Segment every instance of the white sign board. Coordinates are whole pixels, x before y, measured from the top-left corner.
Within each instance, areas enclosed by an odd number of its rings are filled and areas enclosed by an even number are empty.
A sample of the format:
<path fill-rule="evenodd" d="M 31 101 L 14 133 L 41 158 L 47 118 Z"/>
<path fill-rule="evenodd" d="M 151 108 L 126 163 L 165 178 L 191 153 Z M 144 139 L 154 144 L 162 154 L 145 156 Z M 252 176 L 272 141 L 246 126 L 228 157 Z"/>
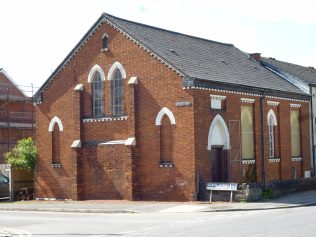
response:
<path fill-rule="evenodd" d="M 215 183 L 211 182 L 213 183 L 207 183 L 206 188 L 208 190 L 227 191 L 236 191 L 237 189 L 237 183 Z"/>
<path fill-rule="evenodd" d="M 221 100 L 213 99 L 211 99 L 211 108 L 214 109 L 221 109 Z"/>

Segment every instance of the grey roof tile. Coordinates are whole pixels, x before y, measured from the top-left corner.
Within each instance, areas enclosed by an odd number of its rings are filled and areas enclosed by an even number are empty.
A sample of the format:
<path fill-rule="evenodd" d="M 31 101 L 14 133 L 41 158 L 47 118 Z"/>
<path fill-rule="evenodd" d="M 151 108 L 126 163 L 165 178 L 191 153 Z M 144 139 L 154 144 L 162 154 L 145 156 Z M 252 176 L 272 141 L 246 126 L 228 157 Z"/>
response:
<path fill-rule="evenodd" d="M 265 63 L 269 64 L 279 69 L 284 72 L 296 77 L 297 78 L 308 84 L 316 84 L 316 69 L 312 67 L 305 67 L 303 66 L 290 63 L 277 60 L 273 58 L 271 58 L 261 57 L 261 61 Z"/>
<path fill-rule="evenodd" d="M 104 14 L 105 18 L 135 39 L 143 45 L 157 54 L 171 65 L 186 75 L 194 79 L 199 79 L 255 87 L 304 94 L 304 92 L 278 76 L 272 73 L 255 61 L 249 58 L 249 55 L 241 51 L 231 44 L 227 44 L 199 38 L 150 26 L 115 17 L 108 14 Z"/>
<path fill-rule="evenodd" d="M 50 81 L 54 79 L 54 77 L 67 63 L 72 58 L 76 51 L 97 27 L 101 21 L 107 20 L 116 27 L 126 34 L 127 34 L 149 50 L 158 56 L 185 76 L 194 79 L 245 86 L 256 88 L 262 88 L 271 90 L 296 93 L 297 94 L 305 94 L 304 92 L 262 66 L 256 61 L 249 57 L 249 55 L 243 52 L 231 44 L 227 44 L 200 38 L 150 26 L 115 17 L 104 12 L 100 17 L 56 69 L 35 94 L 35 101 L 41 101 L 41 92 L 48 86 Z"/>

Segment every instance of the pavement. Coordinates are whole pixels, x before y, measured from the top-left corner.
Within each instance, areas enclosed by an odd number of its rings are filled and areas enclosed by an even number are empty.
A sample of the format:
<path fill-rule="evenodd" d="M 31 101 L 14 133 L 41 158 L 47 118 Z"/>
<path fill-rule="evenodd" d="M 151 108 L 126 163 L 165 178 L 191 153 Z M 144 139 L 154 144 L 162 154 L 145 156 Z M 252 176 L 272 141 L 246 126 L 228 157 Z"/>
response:
<path fill-rule="evenodd" d="M 169 213 L 209 212 L 245 211 L 278 209 L 287 208 L 293 208 L 307 206 L 312 206 L 316 205 L 316 190 L 295 193 L 275 199 L 265 200 L 258 202 L 211 202 L 167 202 L 137 201 L 115 200 L 100 200 L 78 201 L 41 201 L 35 200 L 31 201 L 9 202 L 0 202 L 0 211 L 29 211 L 52 212 L 65 212 L 88 213 Z"/>

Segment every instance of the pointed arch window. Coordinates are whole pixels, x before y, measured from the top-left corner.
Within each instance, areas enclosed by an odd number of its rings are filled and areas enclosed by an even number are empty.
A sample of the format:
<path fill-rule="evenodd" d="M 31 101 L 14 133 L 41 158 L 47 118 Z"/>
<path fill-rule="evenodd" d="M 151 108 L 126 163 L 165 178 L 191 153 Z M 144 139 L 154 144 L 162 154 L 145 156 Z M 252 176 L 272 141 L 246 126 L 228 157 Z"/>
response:
<path fill-rule="evenodd" d="M 126 77 L 126 73 L 124 68 L 122 64 L 118 62 L 115 62 L 111 67 L 108 74 L 108 80 L 111 80 L 111 95 L 112 101 L 111 99 L 112 115 L 115 116 L 122 116 L 124 112 L 124 80 Z"/>
<path fill-rule="evenodd" d="M 161 109 L 157 115 L 155 123 L 159 127 L 160 151 L 160 167 L 169 167 L 169 168 L 173 167 L 172 159 L 173 157 L 173 141 L 174 125 L 177 123 L 173 114 L 168 108 L 165 107 Z"/>
<path fill-rule="evenodd" d="M 95 117 L 99 117 L 103 116 L 103 90 L 104 85 L 103 84 L 105 77 L 104 73 L 102 69 L 99 65 L 94 65 L 94 66 L 90 71 L 88 77 L 88 81 L 91 85 L 91 91 L 92 95 L 91 96 L 92 112 L 92 116 Z"/>
<path fill-rule="evenodd" d="M 271 109 L 268 114 L 267 119 L 268 126 L 268 130 L 269 148 L 269 158 L 274 158 L 275 156 L 275 135 L 274 128 L 277 124 L 276 116 L 275 115 L 273 110 Z"/>
<path fill-rule="evenodd" d="M 63 125 L 60 119 L 56 116 L 50 121 L 50 123 L 48 129 L 49 132 L 51 132 L 51 144 L 52 154 L 51 152 L 52 158 L 52 164 L 55 165 L 59 165 L 61 160 L 60 143 L 61 143 L 60 138 L 61 133 L 63 130 Z M 55 166 L 58 167 L 60 166 Z"/>
<path fill-rule="evenodd" d="M 57 123 L 55 123 L 53 127 L 52 136 L 52 164 L 60 164 L 60 132 L 59 127 Z"/>
<path fill-rule="evenodd" d="M 242 158 L 245 159 L 253 159 L 254 157 L 254 145 L 253 124 L 253 106 L 241 106 L 241 132 Z"/>
<path fill-rule="evenodd" d="M 291 143 L 292 157 L 300 157 L 301 155 L 301 149 L 300 130 L 300 116 L 299 111 L 295 110 L 291 110 L 290 113 L 291 134 Z"/>
<path fill-rule="evenodd" d="M 101 77 L 102 76 L 98 73 L 100 72 L 95 72 L 93 77 L 92 86 L 92 101 L 93 113 L 93 117 L 101 117 L 103 114 L 103 85 Z"/>
<path fill-rule="evenodd" d="M 117 68 L 114 72 L 111 85 L 112 95 L 112 114 L 115 116 L 121 116 L 123 113 L 123 88 L 123 77 L 121 71 L 118 69 Z"/>
<path fill-rule="evenodd" d="M 105 32 L 102 37 L 102 47 L 101 52 L 105 52 L 108 51 L 109 43 L 109 38 L 107 34 Z"/>

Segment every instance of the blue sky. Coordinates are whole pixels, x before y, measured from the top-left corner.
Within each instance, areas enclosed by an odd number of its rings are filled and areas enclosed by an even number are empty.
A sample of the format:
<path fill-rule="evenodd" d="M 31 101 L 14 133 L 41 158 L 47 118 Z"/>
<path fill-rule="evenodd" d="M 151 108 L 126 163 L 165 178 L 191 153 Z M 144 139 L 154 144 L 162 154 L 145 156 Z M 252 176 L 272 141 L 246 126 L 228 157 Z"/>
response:
<path fill-rule="evenodd" d="M 101 0 L 56 0 L 52 1 L 28 0 L 0 0 L 1 5 L 0 24 L 1 33 L 0 42 L 0 67 L 4 68 L 18 84 L 25 85 L 33 84 L 38 87 L 42 84 L 103 12 L 109 13 L 119 17 L 184 33 L 226 43 L 231 43 L 243 51 L 251 53 L 258 52 L 267 57 L 273 57 L 277 59 L 302 65 L 316 67 L 316 2 L 312 0 L 267 0 L 263 1 L 253 0 L 228 1 L 222 0 Z"/>

